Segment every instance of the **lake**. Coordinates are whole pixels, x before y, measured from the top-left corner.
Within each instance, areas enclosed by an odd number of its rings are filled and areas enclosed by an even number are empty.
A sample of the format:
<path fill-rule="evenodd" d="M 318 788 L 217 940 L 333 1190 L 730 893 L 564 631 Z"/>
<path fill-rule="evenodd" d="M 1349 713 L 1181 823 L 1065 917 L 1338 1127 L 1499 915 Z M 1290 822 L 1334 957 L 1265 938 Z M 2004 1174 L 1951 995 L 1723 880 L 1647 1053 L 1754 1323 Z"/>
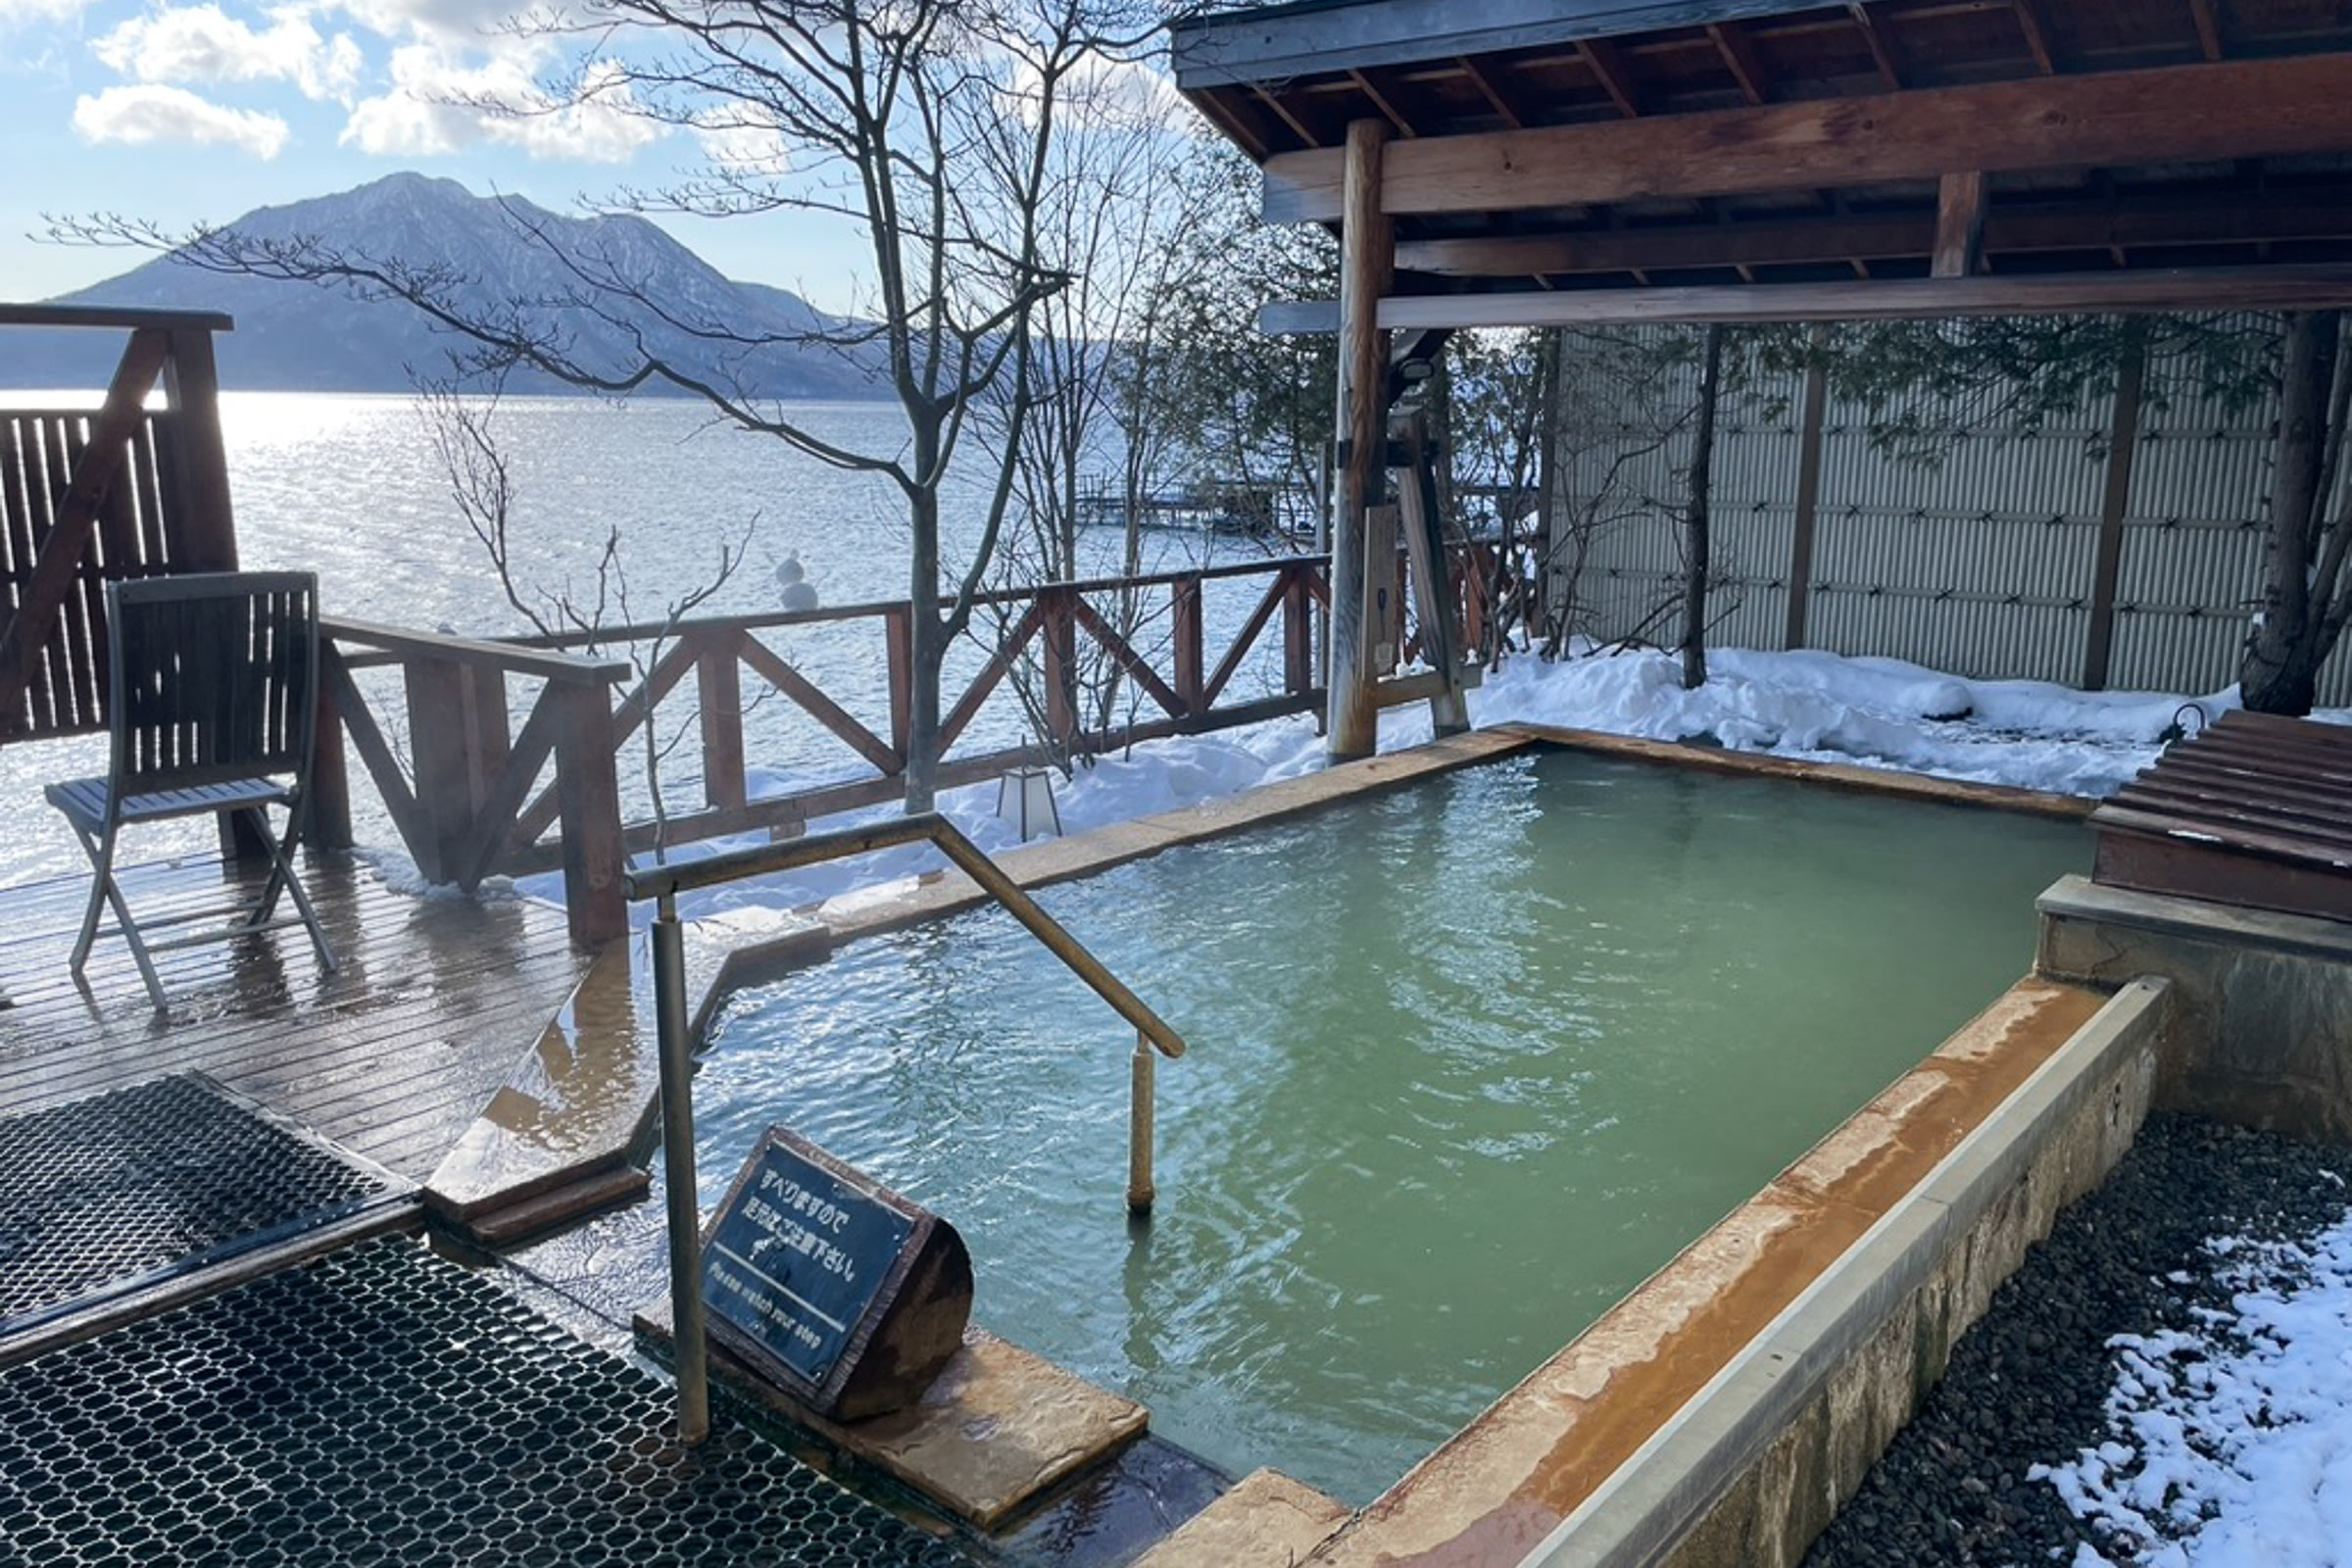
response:
<path fill-rule="evenodd" d="M 885 476 L 836 469 L 765 436 L 718 423 L 704 406 L 686 400 L 530 398 L 503 402 L 491 425 L 512 473 L 511 548 L 518 582 L 587 603 L 597 594 L 597 561 L 612 528 L 623 536 L 608 620 L 660 620 L 672 600 L 710 577 L 723 544 L 743 545 L 744 566 L 700 612 L 751 613 L 779 609 L 776 566 L 795 553 L 828 607 L 906 597 L 907 541 L 896 488 Z M 420 629 L 495 637 L 526 630 L 459 508 L 416 400 L 401 395 L 229 394 L 222 399 L 224 436 L 243 565 L 317 570 L 327 612 Z M 85 867 L 80 851 L 39 793 L 45 781 L 104 770 L 104 741 L 95 738 L 0 749 L 0 886 Z M 767 643 L 873 726 L 885 713 L 878 631 L 864 625 L 796 627 L 767 636 Z M 816 782 L 858 773 L 856 759 L 787 703 L 767 701 L 751 715 L 751 761 L 783 781 Z M 827 443 L 888 455 L 903 437 L 895 404 L 797 404 L 784 411 Z M 1147 570 L 1259 555 L 1250 542 L 1167 529 L 1146 535 Z M 950 486 L 944 527 L 950 567 L 958 569 L 978 536 L 985 496 L 970 478 Z M 364 841 L 389 843 L 389 829 L 355 760 L 354 804 Z M 1115 572 L 1121 541 L 1117 529 L 1088 529 L 1081 542 L 1089 572 Z M 975 724 L 975 738 L 1010 743 L 1022 732 L 1016 705 L 1000 700 Z M 141 857 L 206 841 L 210 828 L 153 828 L 130 847 Z M 1212 628 L 1247 613 L 1239 592 L 1209 596 L 1212 661 L 1221 645 Z M 949 684 L 979 666 L 976 645 L 951 661 Z M 11 403 L 68 407 L 88 397 L 68 400 L 11 393 Z"/>

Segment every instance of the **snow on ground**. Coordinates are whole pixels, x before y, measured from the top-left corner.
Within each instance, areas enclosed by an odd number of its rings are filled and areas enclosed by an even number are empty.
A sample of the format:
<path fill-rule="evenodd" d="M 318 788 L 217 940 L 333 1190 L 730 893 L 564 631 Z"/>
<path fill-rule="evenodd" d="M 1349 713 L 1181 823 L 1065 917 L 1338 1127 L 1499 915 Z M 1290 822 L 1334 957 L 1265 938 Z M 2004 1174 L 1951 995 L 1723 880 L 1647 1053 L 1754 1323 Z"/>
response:
<path fill-rule="evenodd" d="M 2352 1215 L 2306 1245 L 2218 1239 L 2210 1245 L 2234 1295 L 2234 1313 L 2212 1313 L 2195 1329 L 2117 1339 L 2124 1369 L 2106 1403 L 2114 1440 L 2061 1467 L 2036 1466 L 2031 1474 L 2053 1484 L 2079 1517 L 2103 1523 L 2137 1544 L 2129 1557 L 2110 1559 L 2084 1544 L 2072 1568 L 2122 1568 L 2126 1562 L 2163 1568 L 2329 1568 L 2352 1563 Z"/>
<path fill-rule="evenodd" d="M 2090 796 L 2110 793 L 2155 758 L 2161 733 L 2189 699 L 2171 694 L 2080 692 L 2040 682 L 1965 680 L 1893 660 L 1846 658 L 1818 651 L 1772 653 L 1726 649 L 1710 655 L 1710 679 L 1695 692 L 1681 689 L 1679 660 L 1659 651 L 1594 652 L 1553 663 L 1528 657 L 1512 658 L 1470 697 L 1472 719 L 1482 725 L 1520 720 L 1671 740 L 1702 739 L 1774 755 L 1905 769 L 1969 780 Z M 1199 736 L 1149 743 L 1054 780 L 1059 815 L 1070 832 L 1195 804 L 1322 766 L 1321 739 L 1304 716 Z M 893 897 L 908 877 L 943 863 L 927 848 L 907 848 L 696 896 L 689 912 L 749 927 L 771 921 L 777 910 L 823 901 Z M 994 815 L 998 785 L 992 782 L 943 793 L 940 808 L 987 851 L 1011 848 L 1018 835 Z M 1432 733 L 1425 704 L 1384 713 L 1379 742 L 1386 752 L 1425 742 Z M 2234 703 L 2234 692 L 2194 699 L 2209 716 Z M 784 780 L 754 770 L 755 793 L 781 791 Z M 829 820 L 827 826 L 889 814 L 888 808 Z"/>

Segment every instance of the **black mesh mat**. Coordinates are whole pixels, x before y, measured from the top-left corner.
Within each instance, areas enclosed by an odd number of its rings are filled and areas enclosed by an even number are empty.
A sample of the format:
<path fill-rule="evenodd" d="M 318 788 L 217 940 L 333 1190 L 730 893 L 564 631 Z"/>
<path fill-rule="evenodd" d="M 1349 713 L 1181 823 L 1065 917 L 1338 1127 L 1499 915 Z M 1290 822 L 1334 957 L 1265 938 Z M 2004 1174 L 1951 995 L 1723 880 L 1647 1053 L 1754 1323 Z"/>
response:
<path fill-rule="evenodd" d="M 626 1360 L 583 1344 L 494 1285 L 404 1239 L 377 1240 L 0 1373 L 0 1564 L 145 1564 L 182 1561 L 311 1564 L 510 1563 L 563 1565 L 768 1564 L 798 1568 L 962 1568 L 964 1556 L 808 1468 L 719 1411 L 708 1444 L 688 1454 L 669 1443 L 669 1386 Z"/>
<path fill-rule="evenodd" d="M 199 1075 L 170 1077 L 0 1120 L 0 1337 L 73 1302 L 138 1283 L 164 1270 L 214 1260 L 354 1210 L 399 1188 L 395 1179 L 341 1158 L 324 1143 L 269 1117 Z"/>

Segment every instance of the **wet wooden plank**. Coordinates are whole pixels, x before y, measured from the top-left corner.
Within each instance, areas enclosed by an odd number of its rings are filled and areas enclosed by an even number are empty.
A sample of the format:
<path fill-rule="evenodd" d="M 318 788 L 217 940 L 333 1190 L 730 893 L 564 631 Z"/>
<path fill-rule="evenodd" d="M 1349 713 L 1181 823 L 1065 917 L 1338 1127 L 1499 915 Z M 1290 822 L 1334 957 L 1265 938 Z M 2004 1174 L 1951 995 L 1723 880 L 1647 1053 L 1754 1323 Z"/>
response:
<path fill-rule="evenodd" d="M 571 946 L 562 909 L 519 899 L 487 903 L 415 898 L 390 889 L 365 864 L 332 860 L 308 864 L 306 880 L 341 965 L 332 975 L 320 970 L 300 927 L 159 955 L 170 1012 L 155 1014 L 121 940 L 101 936 L 86 969 L 86 988 L 72 977 L 67 962 L 89 884 L 79 875 L 0 891 L 0 1109 L 1 1115 L 194 1067 L 409 1177 L 426 1177 L 537 1038 L 583 973 L 587 959 Z M 124 872 L 131 906 L 144 918 L 232 903 L 237 877 L 211 858 L 194 858 Z"/>
<path fill-rule="evenodd" d="M 2352 728 L 2232 710 L 2200 735 L 2177 744 L 2090 817 L 2099 837 L 2093 880 L 2112 886 L 2338 919 L 2352 918 Z"/>

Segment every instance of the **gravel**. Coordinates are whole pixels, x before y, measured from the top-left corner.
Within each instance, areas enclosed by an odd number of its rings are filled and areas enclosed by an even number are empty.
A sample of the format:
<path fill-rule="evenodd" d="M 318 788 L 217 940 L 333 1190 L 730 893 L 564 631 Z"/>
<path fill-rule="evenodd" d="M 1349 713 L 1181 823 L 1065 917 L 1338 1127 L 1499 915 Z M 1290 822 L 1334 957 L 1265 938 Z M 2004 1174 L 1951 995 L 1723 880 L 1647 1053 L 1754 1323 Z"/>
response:
<path fill-rule="evenodd" d="M 2105 1186 L 2068 1209 L 1953 1351 L 1947 1375 L 1804 1560 L 1808 1568 L 2072 1563 L 2084 1544 L 2121 1562 L 2138 1556 L 2138 1543 L 2104 1538 L 2101 1526 L 2075 1517 L 2048 1481 L 2027 1479 L 2031 1466 L 2066 1462 L 2110 1437 L 2105 1405 L 2118 1369 L 2110 1338 L 2190 1327 L 2198 1309 L 2227 1308 L 2231 1296 L 2204 1243 L 2222 1235 L 2264 1241 L 2305 1241 L 2344 1218 L 2352 1153 L 2189 1118 L 2155 1116 Z"/>

